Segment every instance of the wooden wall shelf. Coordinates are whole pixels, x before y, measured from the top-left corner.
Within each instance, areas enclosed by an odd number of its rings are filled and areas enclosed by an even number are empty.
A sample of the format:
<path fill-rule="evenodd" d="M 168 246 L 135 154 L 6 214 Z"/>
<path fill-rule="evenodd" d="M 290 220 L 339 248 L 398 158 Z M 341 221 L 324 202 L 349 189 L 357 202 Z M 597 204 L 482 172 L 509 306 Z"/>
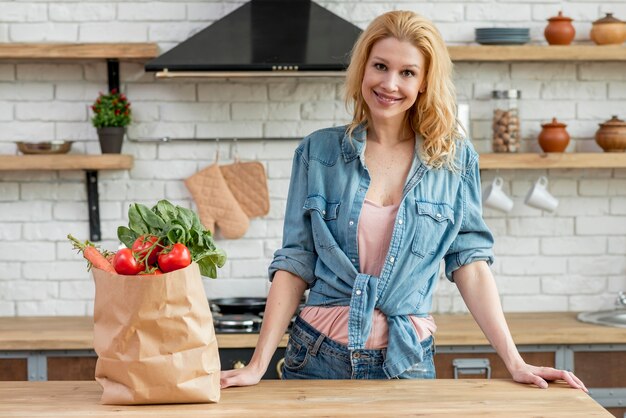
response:
<path fill-rule="evenodd" d="M 626 168 L 626 153 L 548 153 L 544 154 L 532 153 L 513 153 L 509 154 L 503 153 L 488 153 L 480 155 L 480 169 L 537 169 L 572 168 L 576 169 L 585 168 Z"/>
<path fill-rule="evenodd" d="M 158 56 L 158 45 L 155 43 L 0 43 L 0 59 L 14 59 L 18 60 L 27 59 L 56 60 L 90 60 L 109 59 L 132 60 L 146 60 Z"/>
<path fill-rule="evenodd" d="M 132 169 L 134 160 L 132 155 L 117 154 L 87 155 L 74 154 L 70 155 L 60 154 L 62 155 L 0 155 L 0 171 L 15 171 L 68 170 L 84 170 L 86 175 L 87 201 L 89 217 L 90 241 L 101 241 L 98 187 L 98 170 L 117 170 Z"/>
<path fill-rule="evenodd" d="M 578 45 L 560 46 L 538 45 L 508 45 L 500 46 L 478 45 L 460 45 L 448 47 L 452 60 L 458 62 L 468 61 L 481 62 L 542 61 L 626 61 L 626 47 L 617 45 Z M 157 57 L 159 52 L 157 43 L 0 43 L 0 59 L 78 60 L 118 59 L 123 60 L 146 60 Z"/>
<path fill-rule="evenodd" d="M 477 45 L 448 46 L 452 61 L 494 62 L 537 61 L 541 62 L 558 61 L 626 61 L 626 47 L 618 45 L 577 45 L 561 46 L 539 45 L 513 45 L 499 46 Z"/>
<path fill-rule="evenodd" d="M 129 169 L 133 167 L 133 155 L 117 154 L 89 155 L 71 154 L 69 155 L 0 155 L 0 171 L 10 171 L 72 170 L 118 170 Z"/>

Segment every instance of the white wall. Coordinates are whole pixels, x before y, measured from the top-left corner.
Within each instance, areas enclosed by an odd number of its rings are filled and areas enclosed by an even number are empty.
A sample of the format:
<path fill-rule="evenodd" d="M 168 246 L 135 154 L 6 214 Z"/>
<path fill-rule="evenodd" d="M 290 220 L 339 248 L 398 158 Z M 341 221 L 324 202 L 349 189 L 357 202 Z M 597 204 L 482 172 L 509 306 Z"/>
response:
<path fill-rule="evenodd" d="M 238 144 L 240 157 L 264 162 L 269 179 L 271 208 L 269 216 L 253 220 L 245 237 L 234 241 L 218 239 L 231 258 L 217 280 L 205 280 L 209 296 L 265 295 L 267 290 L 266 269 L 274 250 L 280 245 L 283 216 L 292 154 L 297 141 L 269 141 L 262 138 L 300 137 L 319 127 L 346 123 L 348 116 L 341 100 L 341 79 L 260 79 L 195 81 L 156 81 L 136 63 L 121 64 L 122 87 L 133 104 L 135 121 L 130 130 L 131 138 L 247 136 L 261 139 Z M 501 174 L 517 205 L 507 217 L 488 209 L 484 214 L 497 239 L 495 271 L 505 311 L 585 310 L 611 307 L 617 291 L 626 289 L 626 170 L 585 170 L 483 171 L 484 183 Z M 65 237 L 69 232 L 86 239 L 88 234 L 84 173 L 70 171 L 0 172 L 0 315 L 90 315 L 94 288 L 83 260 L 73 252 Z M 598 124 L 615 114 L 626 117 L 626 67 L 621 63 L 498 63 L 490 64 L 464 63 L 455 65 L 455 78 L 459 95 L 471 103 L 473 140 L 480 151 L 489 151 L 491 104 L 488 93 L 494 88 L 520 88 L 523 92 L 522 119 L 526 150 L 535 150 L 540 123 L 555 116 L 566 123 L 573 139 L 569 151 L 599 150 L 592 139 Z M 0 1 L 0 42 L 158 42 L 164 51 L 235 8 L 243 2 Z M 107 89 L 105 63 L 0 62 L 0 153 L 16 154 L 14 140 L 75 139 L 73 153 L 99 153 L 95 131 L 90 124 L 88 108 L 99 91 Z M 397 8 L 416 10 L 435 20 L 448 43 L 470 43 L 474 28 L 497 24 L 530 27 L 534 43 L 543 43 L 544 20 L 561 10 L 575 19 L 578 42 L 588 40 L 589 23 L 608 11 L 626 19 L 625 1 L 484 1 L 469 2 L 327 1 L 319 3 L 362 27 L 378 13 Z M 115 249 L 117 225 L 126 224 L 127 204 L 136 201 L 152 204 L 162 197 L 191 208 L 193 203 L 181 180 L 214 161 L 215 143 L 193 142 L 162 144 L 125 142 L 124 151 L 136 157 L 132 171 L 99 172 L 103 247 Z M 523 206 L 523 197 L 533 180 L 541 174 L 549 175 L 551 190 L 562 202 L 554 215 Z M 435 297 L 435 311 L 453 312 L 466 310 L 454 286 L 442 280 Z M 221 143 L 220 162 L 233 159 L 232 143 Z"/>

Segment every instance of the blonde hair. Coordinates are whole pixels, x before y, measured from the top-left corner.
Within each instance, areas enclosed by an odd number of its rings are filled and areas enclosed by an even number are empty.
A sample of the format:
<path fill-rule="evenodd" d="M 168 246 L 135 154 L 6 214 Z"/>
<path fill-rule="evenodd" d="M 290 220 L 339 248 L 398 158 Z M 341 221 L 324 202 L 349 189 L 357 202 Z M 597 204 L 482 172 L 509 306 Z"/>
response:
<path fill-rule="evenodd" d="M 353 118 L 348 128 L 348 134 L 351 138 L 354 130 L 361 125 L 367 127 L 369 116 L 369 110 L 362 95 L 361 86 L 367 61 L 374 43 L 390 37 L 413 44 L 425 57 L 425 92 L 419 94 L 415 104 L 408 111 L 409 123 L 414 133 L 419 133 L 424 139 L 422 152 L 427 164 L 434 168 L 444 167 L 455 169 L 454 159 L 456 151 L 456 140 L 462 137 L 457 127 L 456 112 L 456 97 L 452 77 L 452 63 L 445 44 L 439 32 L 429 20 L 411 11 L 392 11 L 376 17 L 358 39 L 353 48 L 345 82 L 345 98 L 347 107 L 353 106 Z"/>

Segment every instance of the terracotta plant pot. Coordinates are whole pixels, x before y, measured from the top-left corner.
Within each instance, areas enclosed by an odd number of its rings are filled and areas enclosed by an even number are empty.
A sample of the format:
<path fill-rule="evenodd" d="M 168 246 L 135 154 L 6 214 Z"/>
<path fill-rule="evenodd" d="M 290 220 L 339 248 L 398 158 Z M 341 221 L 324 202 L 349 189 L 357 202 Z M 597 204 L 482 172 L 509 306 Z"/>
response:
<path fill-rule="evenodd" d="M 594 22 L 593 22 L 590 34 L 592 41 L 599 45 L 616 44 L 622 44 L 626 39 L 626 23 L 613 17 L 611 13 L 606 13 L 605 17 Z"/>
<path fill-rule="evenodd" d="M 569 45 L 575 37 L 576 30 L 572 24 L 573 19 L 563 16 L 562 11 L 559 11 L 557 16 L 548 19 L 549 24 L 546 27 L 544 31 L 544 36 L 550 45 Z"/>
<path fill-rule="evenodd" d="M 613 116 L 611 119 L 603 123 L 599 124 L 600 128 L 596 133 L 595 136 L 596 141 L 601 148 L 606 152 L 622 152 L 626 151 L 626 122 L 617 118 L 617 116 Z"/>
<path fill-rule="evenodd" d="M 550 123 L 542 124 L 542 130 L 537 138 L 540 146 L 544 152 L 564 152 L 568 145 L 570 140 L 570 136 L 566 130 L 566 124 L 559 122 L 554 117 Z"/>

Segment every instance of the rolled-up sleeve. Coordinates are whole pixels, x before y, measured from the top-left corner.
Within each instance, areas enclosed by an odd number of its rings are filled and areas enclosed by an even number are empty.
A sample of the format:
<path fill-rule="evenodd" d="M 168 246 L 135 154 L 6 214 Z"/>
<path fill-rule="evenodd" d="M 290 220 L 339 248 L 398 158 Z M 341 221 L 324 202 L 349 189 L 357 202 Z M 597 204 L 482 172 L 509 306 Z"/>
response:
<path fill-rule="evenodd" d="M 278 270 L 288 271 L 304 280 L 310 287 L 315 280 L 314 270 L 317 259 L 312 232 L 309 212 L 303 209 L 307 195 L 308 181 L 308 161 L 306 157 L 306 139 L 296 150 L 294 155 L 283 229 L 283 236 L 282 247 L 276 251 L 268 270 L 270 282 Z"/>
<path fill-rule="evenodd" d="M 445 273 L 448 280 L 453 281 L 453 272 L 462 266 L 466 265 L 479 260 L 484 260 L 490 265 L 494 262 L 493 247 L 494 239 L 482 216 L 482 208 L 480 178 L 478 156 L 473 149 L 468 149 L 468 163 L 462 177 L 461 191 L 463 202 L 463 218 L 459 232 L 445 256 Z"/>

